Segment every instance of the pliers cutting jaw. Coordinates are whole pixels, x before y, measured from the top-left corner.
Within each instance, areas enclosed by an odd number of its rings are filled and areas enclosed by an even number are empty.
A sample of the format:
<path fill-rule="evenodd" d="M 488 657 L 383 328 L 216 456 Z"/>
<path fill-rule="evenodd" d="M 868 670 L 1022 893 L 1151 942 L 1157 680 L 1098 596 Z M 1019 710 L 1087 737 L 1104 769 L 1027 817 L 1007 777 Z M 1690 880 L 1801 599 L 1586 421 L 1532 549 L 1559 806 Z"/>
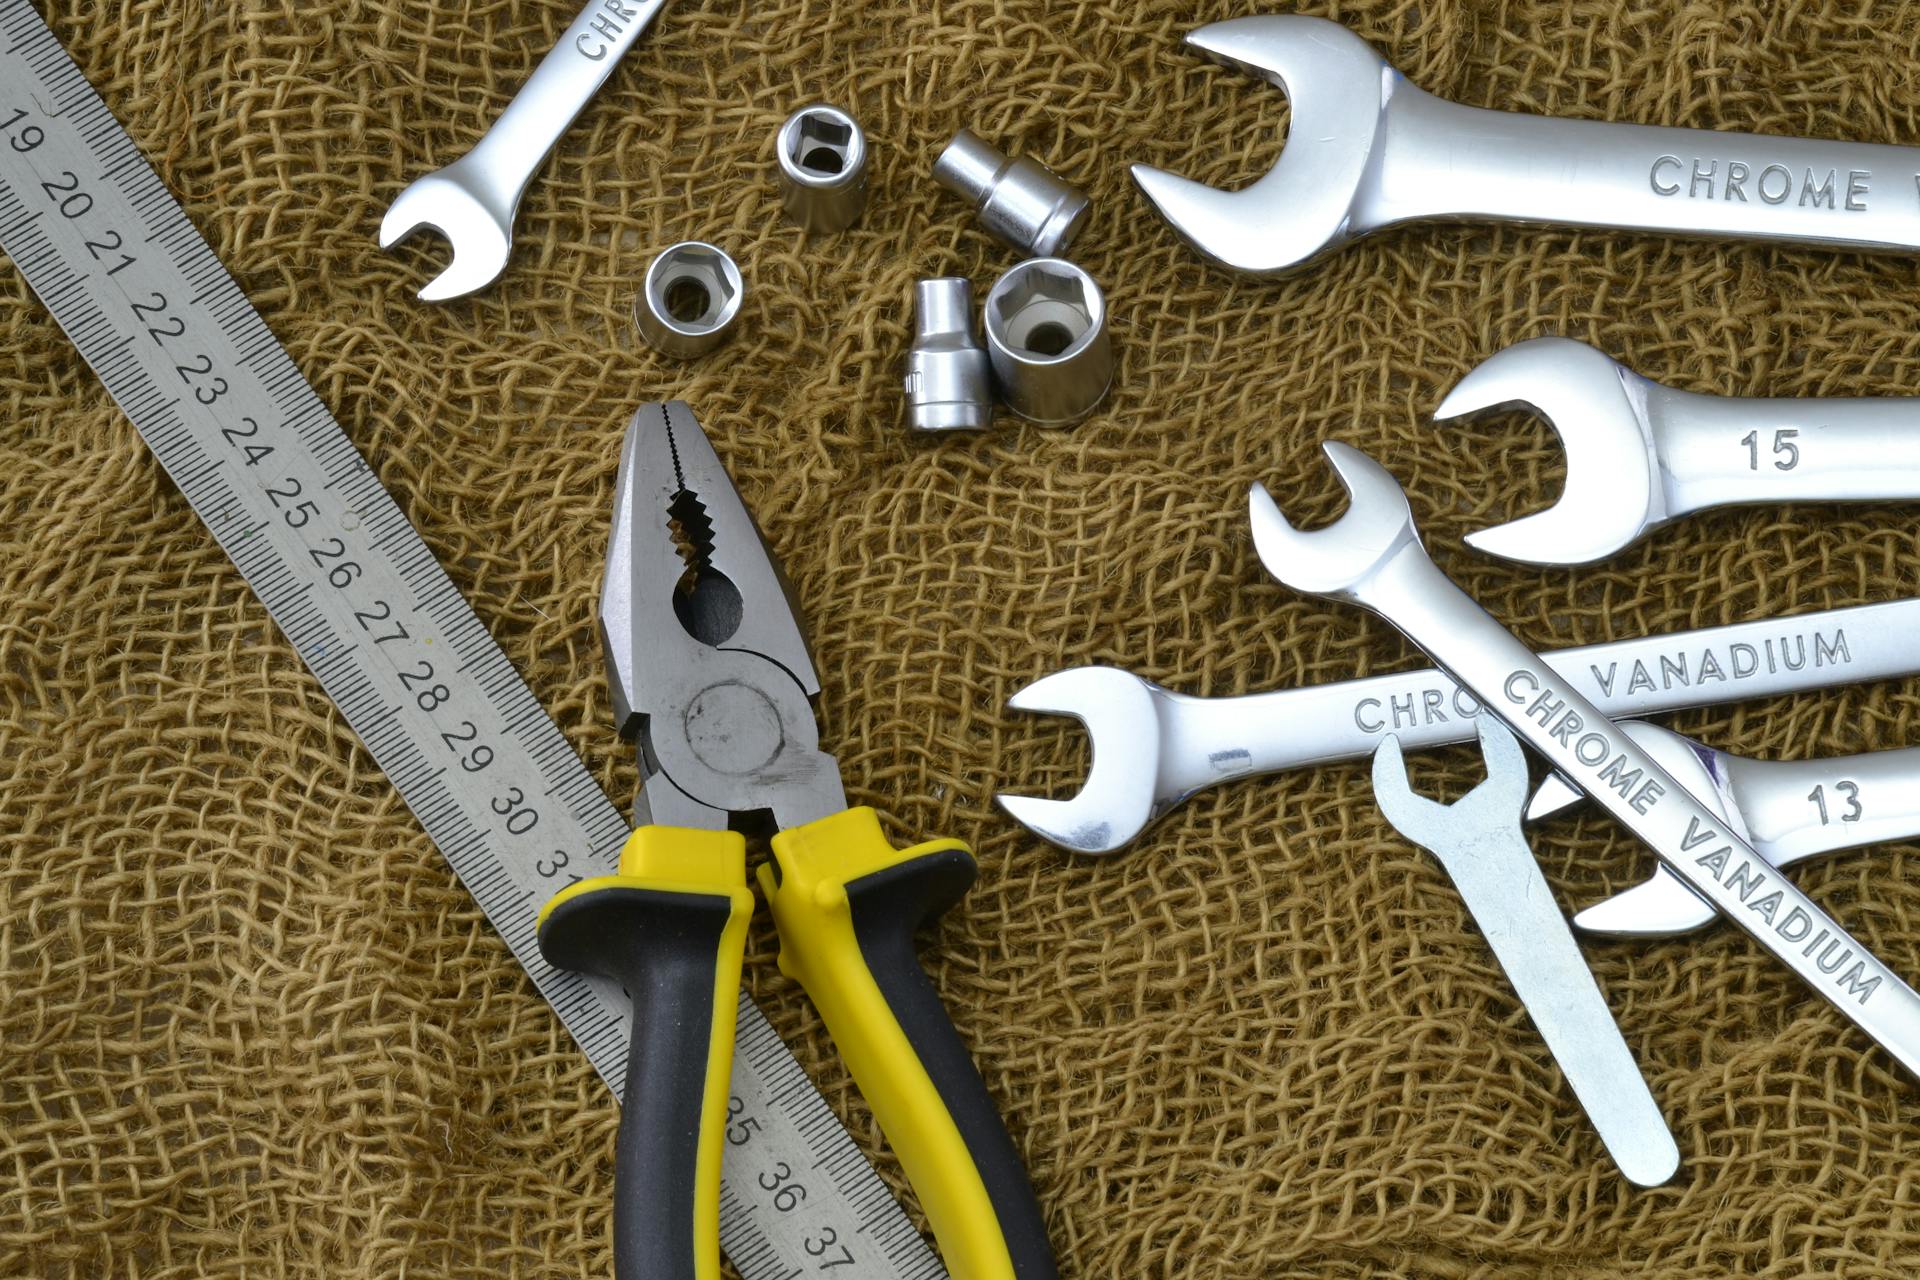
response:
<path fill-rule="evenodd" d="M 977 872 L 971 853 L 957 840 L 932 840 L 899 850 L 886 837 L 872 808 L 847 809 L 835 759 L 820 749 L 809 696 L 819 687 L 796 612 L 771 554 L 688 407 L 678 403 L 643 407 L 625 438 L 600 620 L 619 727 L 637 738 L 643 777 L 636 824 L 615 873 L 561 888 L 541 911 L 538 938 L 548 962 L 619 982 L 635 1007 L 617 1155 L 614 1239 L 617 1280 L 719 1280 L 719 1201 L 741 966 L 752 903 L 743 834 L 727 829 L 732 815 L 770 810 L 779 828 L 757 878 L 781 939 L 780 968 L 805 988 L 912 1183 L 954 1280 L 1057 1280 L 1043 1218 L 993 1101 L 914 955 L 913 932 L 958 901 Z"/>
<path fill-rule="evenodd" d="M 601 595 L 601 630 L 617 726 L 638 744 L 643 782 L 636 804 L 636 825 L 653 823 L 693 828 L 725 829 L 730 814 L 770 810 L 781 828 L 799 825 L 846 808 L 836 760 L 820 750 L 810 698 L 820 690 L 797 608 L 757 527 L 687 404 L 676 402 L 643 406 L 628 426 L 616 486 L 615 519 Z"/>

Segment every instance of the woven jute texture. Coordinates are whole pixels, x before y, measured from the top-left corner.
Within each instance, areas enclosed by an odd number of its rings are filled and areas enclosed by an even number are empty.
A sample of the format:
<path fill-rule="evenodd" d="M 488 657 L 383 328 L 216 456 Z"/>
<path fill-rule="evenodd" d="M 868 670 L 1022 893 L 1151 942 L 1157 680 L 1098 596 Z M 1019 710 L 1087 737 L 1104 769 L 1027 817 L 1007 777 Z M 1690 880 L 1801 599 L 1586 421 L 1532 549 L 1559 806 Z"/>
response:
<path fill-rule="evenodd" d="M 1517 339 L 1557 332 L 1594 342 L 1650 376 L 1703 392 L 1780 395 L 1920 393 L 1920 266 L 1912 259 L 1547 230 L 1416 228 L 1377 238 L 1281 282 L 1211 270 L 1149 213 L 1125 175 L 1140 160 L 1231 186 L 1264 173 L 1283 144 L 1285 96 L 1183 50 L 1184 31 L 1253 6 L 874 0 L 676 3 L 584 116 L 524 203 L 511 270 L 479 298 L 436 308 L 412 298 L 444 249 L 376 250 L 381 212 L 404 183 L 470 147 L 572 15 L 567 0 L 56 0 L 53 23 L 591 767 L 623 805 L 636 774 L 612 727 L 593 620 L 619 436 L 639 400 L 691 400 L 794 580 L 817 640 L 824 740 L 897 839 L 956 834 L 981 854 L 981 884 L 924 942 L 927 963 L 1027 1159 L 1068 1277 L 1910 1277 L 1920 1271 L 1920 1092 L 1885 1056 L 1730 927 L 1655 945 L 1589 944 L 1587 954 L 1686 1156 L 1670 1187 L 1636 1192 L 1614 1171 L 1440 869 L 1383 824 L 1358 764 L 1208 791 L 1111 860 L 1069 858 L 1000 816 L 995 791 L 1071 792 L 1088 760 L 1077 728 L 1003 709 L 1022 684 L 1069 664 L 1116 663 L 1187 693 L 1230 694 L 1349 678 L 1415 661 L 1384 623 L 1290 593 L 1261 571 L 1246 537 L 1245 491 L 1261 479 L 1309 522 L 1341 509 L 1319 442 L 1357 444 L 1403 479 L 1436 558 L 1524 640 L 1543 648 L 1890 598 L 1915 590 L 1913 507 L 1772 509 L 1694 517 L 1595 569 L 1536 572 L 1474 556 L 1462 535 L 1550 500 L 1564 472 L 1552 434 L 1522 414 L 1438 430 L 1427 414 L 1472 364 Z M 0 1267 L 7 1278 L 607 1276 L 615 1112 L 607 1093 L 265 613 L 9 264 L 0 278 Z M 1468 103 L 1577 117 L 1920 143 L 1920 6 L 1813 0 L 1386 0 L 1305 6 L 1350 24 L 1425 89 Z M 899 384 L 916 278 L 961 273 L 983 290 L 1013 257 L 928 178 L 937 148 L 963 124 L 1088 189 L 1096 210 L 1073 255 L 1108 288 L 1119 371 L 1105 407 L 1084 425 L 930 441 L 905 433 Z M 1906 745 L 1920 730 L 1913 688 L 1894 684 L 1679 716 L 1675 725 L 1742 754 L 1794 759 Z M 749 281 L 739 336 L 720 356 L 673 365 L 636 346 L 626 309 L 651 253 L 690 236 L 725 244 Z M 781 119 L 814 99 L 851 109 L 873 141 L 872 202 L 857 230 L 810 239 L 780 216 L 770 148 Z M 1809 865 L 1797 878 L 1899 971 L 1920 977 L 1920 855 L 1898 844 Z M 749 982 L 814 1078 L 897 1187 L 897 1172 L 810 1007 L 776 969 L 764 919 L 748 954 Z M 1535 848 L 1569 908 L 1644 877 L 1652 855 L 1592 816 L 1543 829 Z M 1460 748 L 1419 767 L 1424 786 L 1458 795 L 1478 774 Z"/>

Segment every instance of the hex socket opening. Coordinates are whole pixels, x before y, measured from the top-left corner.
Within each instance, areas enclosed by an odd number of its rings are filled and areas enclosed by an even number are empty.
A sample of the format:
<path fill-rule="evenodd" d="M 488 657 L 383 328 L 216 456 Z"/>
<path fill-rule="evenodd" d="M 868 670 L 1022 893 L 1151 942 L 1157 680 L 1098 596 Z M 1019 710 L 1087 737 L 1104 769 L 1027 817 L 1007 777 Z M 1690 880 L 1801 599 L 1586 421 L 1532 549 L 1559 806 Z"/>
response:
<path fill-rule="evenodd" d="M 1097 296 L 1089 296 L 1086 278 L 1076 271 L 1051 267 L 1039 260 L 1016 268 L 989 300 L 989 321 L 1007 347 L 1033 360 L 1066 359 L 1098 327 L 1103 307 Z"/>
<path fill-rule="evenodd" d="M 1039 423 L 1065 423 L 1089 413 L 1105 395 L 1113 375 L 1113 358 L 1104 297 L 1097 283 L 1084 270 L 1060 258 L 1029 259 L 1006 271 L 990 290 L 985 306 L 986 345 L 997 388 L 1006 405 L 1021 416 Z"/>
<path fill-rule="evenodd" d="M 682 357 L 701 354 L 725 338 L 737 316 L 744 290 L 738 268 L 724 251 L 704 242 L 690 241 L 673 245 L 657 256 L 649 267 L 640 295 L 634 302 L 634 320 L 646 342 L 664 353 Z"/>

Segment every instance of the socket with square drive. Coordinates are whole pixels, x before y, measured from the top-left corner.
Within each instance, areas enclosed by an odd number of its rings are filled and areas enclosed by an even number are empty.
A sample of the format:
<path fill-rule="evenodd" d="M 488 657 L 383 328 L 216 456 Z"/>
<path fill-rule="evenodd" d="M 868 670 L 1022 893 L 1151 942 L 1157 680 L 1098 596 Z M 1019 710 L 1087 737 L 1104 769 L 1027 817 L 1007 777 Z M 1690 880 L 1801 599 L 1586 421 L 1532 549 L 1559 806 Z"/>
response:
<path fill-rule="evenodd" d="M 1563 495 L 1551 508 L 1466 537 L 1478 551 L 1537 565 L 1580 565 L 1603 559 L 1685 514 L 1710 508 L 1764 503 L 1920 500 L 1920 400 L 1909 398 L 1759 398 L 1723 397 L 1678 390 L 1644 378 L 1586 344 L 1551 335 L 1518 343 L 1493 355 L 1467 374 L 1444 399 L 1434 415 L 1440 421 L 1493 409 L 1530 408 L 1545 418 L 1567 449 L 1567 478 Z"/>
<path fill-rule="evenodd" d="M 915 336 L 909 352 L 905 386 L 911 427 L 920 431 L 978 430 L 991 426 L 994 402 L 993 379 L 988 355 L 975 332 L 970 281 L 963 277 L 944 277 L 916 282 Z"/>
<path fill-rule="evenodd" d="M 865 135 L 849 114 L 831 106 L 815 105 L 801 109 L 787 119 L 776 138 L 776 152 L 784 209 L 793 220 L 808 230 L 826 232 L 842 230 L 857 220 L 864 209 L 867 196 L 868 151 Z"/>
<path fill-rule="evenodd" d="M 1019 251 L 1035 257 L 1056 257 L 1064 253 L 1080 232 L 1089 209 L 1087 197 L 1036 162 L 1025 158 L 1010 159 L 970 130 L 962 128 L 937 159 L 932 173 L 936 181 L 968 202 L 978 212 L 986 229 Z"/>
<path fill-rule="evenodd" d="M 1229 268 L 1263 274 L 1288 270 L 1383 228 L 1419 221 L 1506 222 L 1799 243 L 1858 250 L 1912 251 L 1920 246 L 1920 204 L 1913 198 L 1920 148 L 1536 116 L 1465 106 L 1430 95 L 1411 84 L 1362 39 L 1337 22 L 1298 14 L 1237 17 L 1190 32 L 1186 43 L 1226 65 L 1264 79 L 1286 91 L 1292 112 L 1287 141 L 1276 167 L 1243 190 L 1223 191 L 1144 164 L 1132 166 L 1133 177 L 1160 214 L 1203 255 Z"/>

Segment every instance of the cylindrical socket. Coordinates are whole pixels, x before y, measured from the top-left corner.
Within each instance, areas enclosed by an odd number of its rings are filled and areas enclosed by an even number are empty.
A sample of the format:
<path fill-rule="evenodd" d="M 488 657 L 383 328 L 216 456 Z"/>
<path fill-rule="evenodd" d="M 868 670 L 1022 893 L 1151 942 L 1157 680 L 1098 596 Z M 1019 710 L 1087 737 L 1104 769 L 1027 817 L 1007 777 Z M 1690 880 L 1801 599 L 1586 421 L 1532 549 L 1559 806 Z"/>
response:
<path fill-rule="evenodd" d="M 1091 277 L 1079 267 L 1055 257 L 1025 260 L 1004 273 L 989 292 L 984 309 L 984 326 L 991 365 L 1002 400 L 1018 415 L 1038 423 L 1068 423 L 1089 413 L 1104 396 L 1112 379 L 1113 361 L 1103 294 Z"/>
<path fill-rule="evenodd" d="M 964 278 L 946 277 L 919 281 L 916 286 L 916 320 L 914 341 L 909 353 L 905 383 L 911 427 L 925 432 L 983 429 L 991 425 L 993 409 L 992 376 L 987 354 L 976 336 L 972 316 L 971 282 Z"/>
<path fill-rule="evenodd" d="M 852 224 L 863 213 L 867 192 L 867 148 L 864 133 L 848 114 L 832 106 L 816 105 L 801 109 L 788 118 L 779 133 L 776 146 L 784 210 L 808 231 L 836 232 Z"/>
<path fill-rule="evenodd" d="M 709 352 L 727 339 L 737 317 L 744 290 L 741 274 L 732 259 L 715 245 L 687 240 L 668 247 L 651 262 L 634 308 L 634 320 L 643 338 L 661 354 L 688 359 Z"/>
<path fill-rule="evenodd" d="M 1023 253 L 1037 257 L 1054 257 L 1063 254 L 1081 229 L 1090 206 L 1087 197 L 1036 162 L 1025 158 L 1010 159 L 965 127 L 958 132 L 934 164 L 934 180 L 969 202 L 978 212 L 986 229 Z"/>

